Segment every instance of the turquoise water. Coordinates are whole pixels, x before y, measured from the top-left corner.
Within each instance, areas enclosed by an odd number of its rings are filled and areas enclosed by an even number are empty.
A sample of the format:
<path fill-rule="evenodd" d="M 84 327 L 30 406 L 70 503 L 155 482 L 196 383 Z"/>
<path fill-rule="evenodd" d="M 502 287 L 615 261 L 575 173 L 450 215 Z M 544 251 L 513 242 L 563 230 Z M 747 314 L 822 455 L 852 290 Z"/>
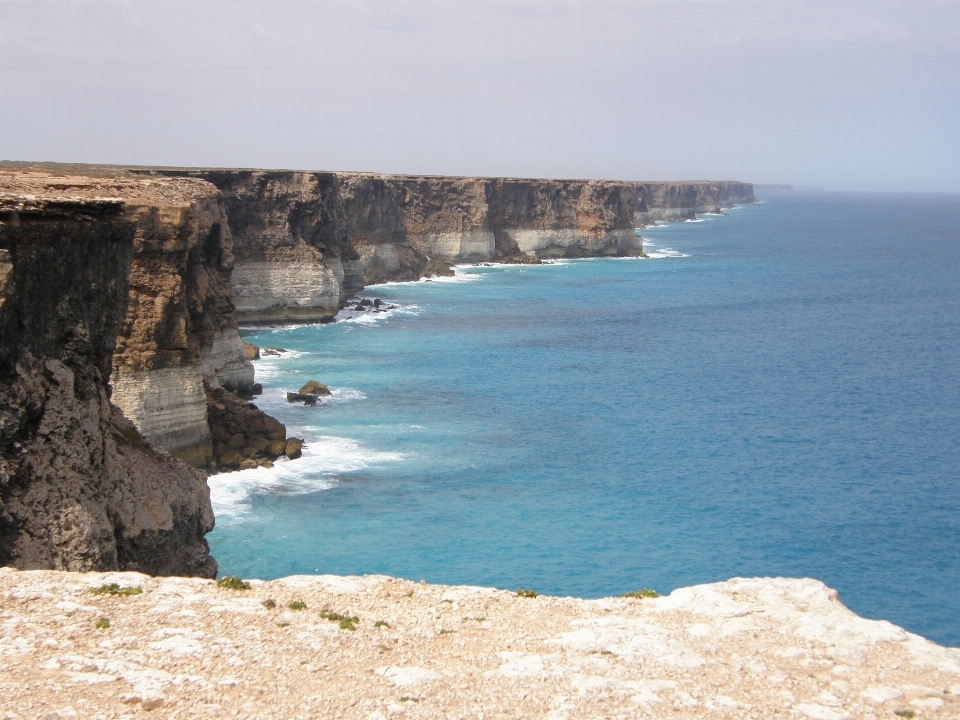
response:
<path fill-rule="evenodd" d="M 960 645 L 960 237 L 960 196 L 782 193 L 720 217 L 644 230 L 653 259 L 566 261 L 540 267 L 462 267 L 454 281 L 381 285 L 363 292 L 399 305 L 395 311 L 314 325 L 255 331 L 249 341 L 292 351 L 256 364 L 266 392 L 256 403 L 309 442 L 304 458 L 274 468 L 211 477 L 217 525 L 209 540 L 222 572 L 265 579 L 294 573 L 385 574 L 432 582 L 532 588 L 542 593 L 597 597 L 649 586 L 659 591 L 738 576 L 808 576 L 838 588 L 841 600 L 860 615 L 886 619 L 944 644 Z M 330 385 L 336 397 L 322 406 L 287 405 L 282 396 L 312 378 Z"/>

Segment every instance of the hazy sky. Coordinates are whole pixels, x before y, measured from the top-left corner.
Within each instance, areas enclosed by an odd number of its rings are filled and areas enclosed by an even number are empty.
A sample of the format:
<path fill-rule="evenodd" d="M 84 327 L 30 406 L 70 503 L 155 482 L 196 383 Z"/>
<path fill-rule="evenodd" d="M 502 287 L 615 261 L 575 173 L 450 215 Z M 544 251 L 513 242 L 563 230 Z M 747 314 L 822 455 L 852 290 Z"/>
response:
<path fill-rule="evenodd" d="M 0 158 L 76 162 L 357 170 L 408 173 L 633 179 L 736 179 L 853 189 L 960 191 L 960 1 L 944 2 L 558 2 L 284 2 L 0 0 Z"/>

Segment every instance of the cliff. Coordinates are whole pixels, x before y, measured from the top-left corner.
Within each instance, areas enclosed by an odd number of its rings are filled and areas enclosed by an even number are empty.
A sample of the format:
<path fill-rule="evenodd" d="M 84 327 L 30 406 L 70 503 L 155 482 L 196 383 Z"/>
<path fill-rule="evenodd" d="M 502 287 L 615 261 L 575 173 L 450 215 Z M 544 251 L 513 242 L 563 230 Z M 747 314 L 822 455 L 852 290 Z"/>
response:
<path fill-rule="evenodd" d="M 723 208 L 756 202 L 752 184 L 732 181 L 726 182 L 645 182 L 636 184 L 635 201 L 635 220 L 637 227 L 648 226 L 657 221 L 673 221 L 693 219 L 699 214 L 720 214 Z"/>
<path fill-rule="evenodd" d="M 138 228 L 137 214 L 108 192 L 73 194 L 67 182 L 53 192 L 35 177 L 0 177 L 0 498 L 0 565 L 34 568 L 139 570 L 146 573 L 214 576 L 217 568 L 203 536 L 214 526 L 205 478 L 144 439 L 108 398 L 116 337 L 126 321 L 131 265 Z"/>
<path fill-rule="evenodd" d="M 208 580 L 150 578 L 132 573 L 80 574 L 0 570 L 0 677 L 4 682 L 3 706 L 22 717 L 123 717 L 144 709 L 159 717 L 210 716 L 345 718 L 381 719 L 400 715 L 425 718 L 788 718 L 842 720 L 853 718 L 955 718 L 960 716 L 960 649 L 943 648 L 886 622 L 861 619 L 843 606 L 834 592 L 815 580 L 744 579 L 680 589 L 663 598 L 582 600 L 574 598 L 524 597 L 502 590 L 420 584 L 384 577 L 298 576 L 268 582 L 250 581 L 250 589 L 225 589 Z M 131 589 L 136 595 L 109 594 L 109 584 Z"/>
<path fill-rule="evenodd" d="M 537 262 L 537 258 L 642 254 L 642 242 L 634 230 L 634 187 L 628 182 L 396 176 L 356 173 L 318 173 L 275 171 L 146 169 L 136 171 L 152 176 L 190 176 L 208 181 L 222 192 L 236 258 L 231 283 L 239 320 L 253 322 L 324 321 L 331 319 L 345 300 L 365 286 L 390 280 L 414 280 L 443 270 L 449 263 L 487 261 Z"/>
<path fill-rule="evenodd" d="M 538 262 L 542 258 L 642 255 L 642 243 L 633 226 L 657 219 L 681 219 L 753 199 L 752 186 L 741 183 L 636 183 L 605 181 L 399 176 L 356 173 L 110 167 L 1 163 L 0 190 L 24 197 L 69 197 L 90 207 L 107 195 L 122 206 L 117 217 L 134 229 L 125 310 L 108 372 L 101 370 L 101 381 L 110 380 L 113 401 L 146 439 L 196 467 L 231 468 L 270 465 L 286 436 L 284 427 L 252 406 L 223 395 L 226 390 L 248 397 L 255 387 L 252 364 L 244 357 L 237 322 L 330 321 L 347 298 L 371 284 L 449 273 L 450 263 L 483 261 Z"/>

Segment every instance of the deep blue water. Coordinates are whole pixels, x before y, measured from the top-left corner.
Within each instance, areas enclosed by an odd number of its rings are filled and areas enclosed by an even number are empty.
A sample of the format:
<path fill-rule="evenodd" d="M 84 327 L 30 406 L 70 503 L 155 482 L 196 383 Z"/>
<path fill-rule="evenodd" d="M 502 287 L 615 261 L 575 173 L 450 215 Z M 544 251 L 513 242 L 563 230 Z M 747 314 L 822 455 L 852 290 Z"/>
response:
<path fill-rule="evenodd" d="M 960 646 L 960 195 L 779 193 L 720 217 L 644 230 L 653 259 L 568 261 L 540 267 L 463 267 L 456 281 L 377 285 L 362 294 L 399 304 L 400 310 L 336 323 L 256 331 L 248 340 L 295 351 L 257 364 L 266 392 L 257 403 L 310 443 L 305 458 L 266 469 L 211 478 L 218 523 L 210 542 L 222 572 L 265 579 L 294 573 L 385 574 L 432 582 L 532 588 L 542 593 L 597 597 L 649 586 L 664 594 L 677 587 L 743 576 L 812 576 L 839 590 L 841 601 L 863 616 L 886 619 L 944 644 Z M 320 408 L 287 405 L 282 396 L 311 378 L 328 383 L 337 397 Z"/>

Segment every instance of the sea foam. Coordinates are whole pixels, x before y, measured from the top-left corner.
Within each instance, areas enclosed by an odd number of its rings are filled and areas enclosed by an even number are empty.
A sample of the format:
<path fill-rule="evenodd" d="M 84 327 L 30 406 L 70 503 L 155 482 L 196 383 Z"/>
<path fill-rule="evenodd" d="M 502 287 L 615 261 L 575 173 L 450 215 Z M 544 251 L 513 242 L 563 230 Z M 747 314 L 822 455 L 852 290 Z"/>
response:
<path fill-rule="evenodd" d="M 328 489 L 336 485 L 340 474 L 354 472 L 379 464 L 401 461 L 405 456 L 401 453 L 372 450 L 349 438 L 319 435 L 304 445 L 302 457 L 295 460 L 279 459 L 272 468 L 259 468 L 215 475 L 208 478 L 213 509 L 219 523 L 243 520 L 251 513 L 251 497 L 256 494 L 308 494 Z"/>

